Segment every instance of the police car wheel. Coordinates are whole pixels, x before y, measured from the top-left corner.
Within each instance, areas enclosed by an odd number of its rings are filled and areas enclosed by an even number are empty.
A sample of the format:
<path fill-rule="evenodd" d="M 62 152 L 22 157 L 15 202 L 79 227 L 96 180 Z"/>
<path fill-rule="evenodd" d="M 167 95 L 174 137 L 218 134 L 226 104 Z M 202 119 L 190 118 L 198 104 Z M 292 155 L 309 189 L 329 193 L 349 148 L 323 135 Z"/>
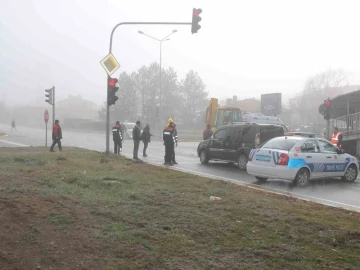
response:
<path fill-rule="evenodd" d="M 200 153 L 200 162 L 203 164 L 208 164 L 209 160 L 208 156 L 205 150 L 202 150 Z"/>
<path fill-rule="evenodd" d="M 256 176 L 255 177 L 259 182 L 263 182 L 267 181 L 268 178 Z"/>
<path fill-rule="evenodd" d="M 238 163 L 237 161 L 238 167 L 241 170 L 246 170 L 246 165 L 248 161 L 248 159 L 246 155 L 241 154 L 238 158 Z"/>
<path fill-rule="evenodd" d="M 304 187 L 308 185 L 310 176 L 308 169 L 304 168 L 303 168 L 299 170 L 294 180 L 294 184 L 300 187 Z"/>
<path fill-rule="evenodd" d="M 358 173 L 357 168 L 356 166 L 352 164 L 352 165 L 349 166 L 345 172 L 344 176 L 342 178 L 343 181 L 350 182 L 354 182 L 357 178 Z"/>

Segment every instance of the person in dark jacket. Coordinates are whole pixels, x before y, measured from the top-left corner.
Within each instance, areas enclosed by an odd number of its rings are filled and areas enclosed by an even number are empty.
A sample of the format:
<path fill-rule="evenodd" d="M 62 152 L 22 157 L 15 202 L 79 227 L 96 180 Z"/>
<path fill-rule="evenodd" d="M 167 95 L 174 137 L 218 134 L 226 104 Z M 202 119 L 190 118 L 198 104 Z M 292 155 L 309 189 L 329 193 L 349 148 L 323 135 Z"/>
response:
<path fill-rule="evenodd" d="M 55 124 L 53 125 L 53 129 L 52 136 L 53 142 L 50 148 L 50 152 L 56 152 L 53 149 L 56 144 L 58 144 L 58 147 L 61 152 L 62 150 L 61 140 L 62 138 L 62 132 L 61 128 L 59 124 L 59 120 L 55 120 Z"/>
<path fill-rule="evenodd" d="M 13 129 L 17 130 L 15 122 L 15 119 L 13 119 L 11 123 L 11 132 Z"/>
<path fill-rule="evenodd" d="M 122 147 L 122 133 L 121 126 L 119 121 L 116 121 L 116 123 L 112 130 L 113 135 L 114 147 L 114 154 L 120 154 Z"/>
<path fill-rule="evenodd" d="M 150 132 L 150 125 L 148 124 L 146 124 L 145 129 L 144 127 L 143 131 L 141 135 L 141 138 L 143 142 L 144 146 L 143 151 L 143 157 L 147 157 L 146 151 L 149 143 L 150 143 L 152 134 Z"/>
<path fill-rule="evenodd" d="M 207 125 L 207 128 L 204 130 L 203 135 L 203 139 L 206 140 L 210 139 L 213 134 L 212 130 L 211 129 L 211 125 Z"/>
<path fill-rule="evenodd" d="M 174 151 L 174 123 L 172 122 L 170 122 L 168 126 L 163 130 L 163 139 L 165 147 L 165 161 L 164 165 L 165 165 L 173 166 L 172 159 Z"/>
<path fill-rule="evenodd" d="M 140 125 L 140 121 L 137 121 L 135 127 L 133 128 L 132 135 L 134 143 L 133 155 L 133 159 L 138 160 L 138 154 L 139 146 L 141 138 L 140 139 L 141 134 Z"/>
<path fill-rule="evenodd" d="M 174 140 L 174 147 L 176 146 L 177 147 L 178 142 L 178 138 L 176 124 L 174 124 L 174 132 L 173 136 Z M 172 158 L 172 164 L 179 164 L 176 162 L 175 155 L 175 147 L 173 151 Z"/>

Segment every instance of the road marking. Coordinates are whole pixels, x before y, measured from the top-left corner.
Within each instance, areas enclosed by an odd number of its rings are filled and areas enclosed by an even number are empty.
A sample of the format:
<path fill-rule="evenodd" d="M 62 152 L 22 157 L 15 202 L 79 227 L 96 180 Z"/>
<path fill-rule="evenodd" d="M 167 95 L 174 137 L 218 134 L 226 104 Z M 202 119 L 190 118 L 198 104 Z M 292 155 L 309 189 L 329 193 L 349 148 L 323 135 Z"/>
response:
<path fill-rule="evenodd" d="M 14 145 L 22 147 L 29 147 L 29 145 L 26 145 L 22 144 L 9 141 L 0 139 L 0 142 L 4 142 L 5 143 Z"/>

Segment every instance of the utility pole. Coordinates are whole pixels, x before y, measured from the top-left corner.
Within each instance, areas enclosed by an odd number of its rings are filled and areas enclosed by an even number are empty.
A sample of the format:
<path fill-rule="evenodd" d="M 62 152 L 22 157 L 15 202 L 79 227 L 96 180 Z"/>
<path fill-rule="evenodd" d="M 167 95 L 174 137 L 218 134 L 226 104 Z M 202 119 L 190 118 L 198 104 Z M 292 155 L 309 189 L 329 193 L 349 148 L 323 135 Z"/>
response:
<path fill-rule="evenodd" d="M 169 37 L 178 31 L 175 29 L 169 34 L 163 38 L 161 39 L 156 38 L 147 34 L 142 31 L 138 31 L 138 33 L 144 35 L 157 41 L 160 43 L 160 57 L 159 68 L 160 66 L 159 75 L 159 133 L 161 138 L 163 124 L 162 121 L 163 120 L 162 117 L 163 116 L 162 109 L 162 101 L 163 97 L 162 92 L 162 42 L 171 40 L 167 37 Z"/>

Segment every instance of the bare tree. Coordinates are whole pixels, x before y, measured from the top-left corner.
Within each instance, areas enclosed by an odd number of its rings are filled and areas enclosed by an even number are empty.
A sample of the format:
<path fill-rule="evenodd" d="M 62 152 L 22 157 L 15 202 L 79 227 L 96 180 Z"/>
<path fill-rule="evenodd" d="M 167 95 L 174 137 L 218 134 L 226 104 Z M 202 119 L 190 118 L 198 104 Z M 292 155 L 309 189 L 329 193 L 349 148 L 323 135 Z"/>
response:
<path fill-rule="evenodd" d="M 324 124 L 323 118 L 318 111 L 319 105 L 327 98 L 326 93 L 326 89 L 332 87 L 338 87 L 343 86 L 348 84 L 348 79 L 349 73 L 342 69 L 329 69 L 313 76 L 309 77 L 305 83 L 303 94 L 292 104 L 292 108 L 298 115 L 301 120 L 301 124 L 308 125 L 314 125 L 314 132 L 319 132 Z"/>

